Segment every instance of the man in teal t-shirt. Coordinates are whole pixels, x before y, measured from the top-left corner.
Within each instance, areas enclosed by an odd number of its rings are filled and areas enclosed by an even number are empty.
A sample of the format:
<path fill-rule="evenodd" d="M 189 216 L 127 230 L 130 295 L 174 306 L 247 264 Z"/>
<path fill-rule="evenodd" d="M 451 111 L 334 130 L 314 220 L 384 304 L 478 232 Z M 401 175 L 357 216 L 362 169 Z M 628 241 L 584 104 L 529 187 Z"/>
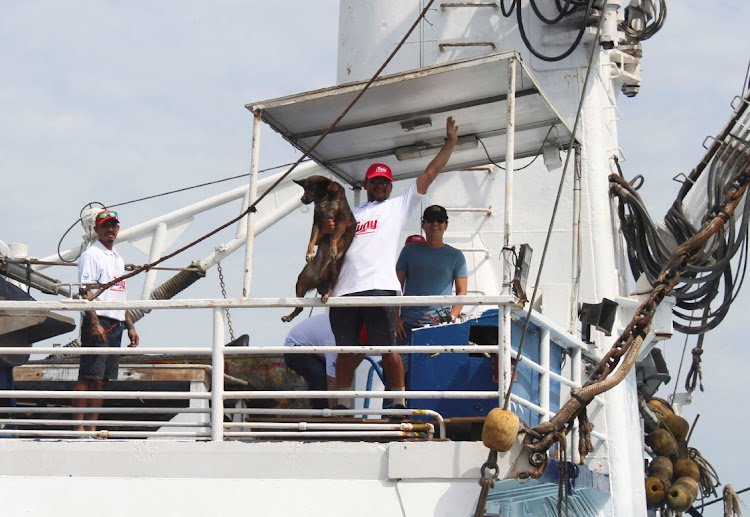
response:
<path fill-rule="evenodd" d="M 457 295 L 465 295 L 467 291 L 467 269 L 465 259 L 461 251 L 443 242 L 443 236 L 449 223 L 446 209 L 438 205 L 433 205 L 424 210 L 422 221 L 422 228 L 425 234 L 426 241 L 406 245 L 402 250 L 396 265 L 396 273 L 402 286 L 404 296 L 451 295 L 454 285 Z M 462 310 L 462 306 L 443 307 L 439 306 L 403 306 L 396 323 L 398 337 L 401 343 L 408 342 L 413 328 L 436 323 L 455 320 Z"/>

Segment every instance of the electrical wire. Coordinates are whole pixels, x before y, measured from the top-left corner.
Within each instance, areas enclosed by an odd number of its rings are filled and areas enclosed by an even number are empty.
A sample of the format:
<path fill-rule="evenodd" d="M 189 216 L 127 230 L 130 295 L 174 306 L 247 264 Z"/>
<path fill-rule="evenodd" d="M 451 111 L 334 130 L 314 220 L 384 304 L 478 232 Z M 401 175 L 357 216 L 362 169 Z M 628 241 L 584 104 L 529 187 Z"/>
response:
<path fill-rule="evenodd" d="M 556 126 L 552 125 L 549 129 L 545 137 L 539 150 L 531 161 L 527 164 L 523 166 L 513 170 L 514 172 L 522 170 L 527 168 L 533 164 L 539 156 L 543 153 L 543 149 L 552 130 L 553 129 L 557 130 Z M 502 166 L 493 161 L 484 143 L 481 139 L 477 137 L 477 141 L 481 144 L 488 159 L 490 163 L 503 170 L 507 170 Z"/>
<path fill-rule="evenodd" d="M 643 275 L 653 285 L 671 255 L 673 247 L 695 236 L 698 230 L 684 212 L 683 203 L 701 175 L 706 174 L 706 213 L 700 223 L 717 216 L 726 190 L 750 163 L 750 143 L 745 136 L 750 132 L 742 127 L 747 124 L 746 103 L 744 102 L 711 147 L 706 156 L 687 178 L 664 219 L 668 237 L 652 220 L 633 184 L 619 175 L 610 175 L 610 192 L 619 198 L 618 214 L 627 248 L 630 267 L 635 279 Z M 685 268 L 673 293 L 677 301 L 672 311 L 676 318 L 674 329 L 685 334 L 704 334 L 719 325 L 728 313 L 731 305 L 735 301 L 746 276 L 748 257 L 748 228 L 750 224 L 750 202 L 745 202 L 741 211 L 737 210 L 724 226 L 706 242 L 703 248 Z M 670 235 L 674 242 L 670 243 L 666 240 Z M 620 174 L 621 169 L 615 157 Z"/>
<path fill-rule="evenodd" d="M 640 29 L 633 28 L 627 24 L 628 14 L 631 9 L 635 9 L 643 13 L 642 9 L 630 6 L 625 9 L 625 17 L 626 21 L 621 22 L 618 28 L 631 38 L 637 41 L 643 41 L 655 35 L 663 26 L 666 20 L 667 14 L 667 7 L 666 0 L 659 0 L 658 9 L 653 0 L 649 0 L 654 11 L 654 19 L 652 23 L 644 23 L 644 27 Z"/>
<path fill-rule="evenodd" d="M 564 59 L 573 53 L 580 43 L 587 27 L 586 21 L 589 17 L 591 13 L 594 0 L 589 0 L 584 17 L 584 20 L 574 41 L 568 49 L 562 53 L 556 56 L 550 56 L 543 54 L 532 45 L 526 33 L 526 29 L 524 26 L 523 18 L 521 9 L 516 9 L 517 22 L 520 35 L 526 48 L 536 57 L 544 61 L 551 62 L 555 62 Z"/>
<path fill-rule="evenodd" d="M 61 254 L 61 250 L 62 242 L 68 233 L 82 220 L 84 212 L 87 208 L 92 208 L 96 205 L 105 210 L 106 206 L 100 202 L 95 201 L 86 204 L 79 212 L 79 218 L 69 226 L 58 241 L 57 250 L 58 258 L 63 262 L 69 264 L 75 263 L 83 252 L 86 246 L 86 243 L 81 243 L 78 253 L 73 260 L 66 260 Z"/>

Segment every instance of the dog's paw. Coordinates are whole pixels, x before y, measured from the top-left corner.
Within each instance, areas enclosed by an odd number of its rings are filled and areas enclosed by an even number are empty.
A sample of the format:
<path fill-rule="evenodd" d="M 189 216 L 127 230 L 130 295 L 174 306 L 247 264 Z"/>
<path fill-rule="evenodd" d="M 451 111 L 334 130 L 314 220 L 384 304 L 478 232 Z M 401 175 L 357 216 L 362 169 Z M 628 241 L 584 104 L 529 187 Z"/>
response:
<path fill-rule="evenodd" d="M 326 293 L 328 294 L 324 294 L 321 298 L 321 302 L 323 303 L 326 303 L 328 301 L 330 294 L 331 293 Z"/>
<path fill-rule="evenodd" d="M 311 263 L 313 261 L 314 257 L 314 253 L 307 253 L 306 256 L 306 261 L 307 263 Z"/>
<path fill-rule="evenodd" d="M 288 316 L 282 316 L 281 319 L 284 322 L 290 322 L 291 320 L 292 319 Z"/>

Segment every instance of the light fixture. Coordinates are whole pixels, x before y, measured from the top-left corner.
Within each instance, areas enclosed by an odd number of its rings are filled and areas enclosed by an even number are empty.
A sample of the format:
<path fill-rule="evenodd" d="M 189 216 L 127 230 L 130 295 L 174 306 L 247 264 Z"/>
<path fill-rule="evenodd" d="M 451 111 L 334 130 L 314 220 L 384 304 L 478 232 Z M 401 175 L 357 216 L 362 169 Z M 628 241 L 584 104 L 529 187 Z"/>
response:
<path fill-rule="evenodd" d="M 512 283 L 513 291 L 520 301 L 525 303 L 528 299 L 525 292 L 526 285 L 530 268 L 533 249 L 527 244 L 521 244 L 516 260 L 514 277 Z"/>
<path fill-rule="evenodd" d="M 441 138 L 426 140 L 417 142 L 413 145 L 396 149 L 395 154 L 396 158 L 401 161 L 419 158 L 437 154 L 445 143 L 445 139 Z M 476 136 L 472 135 L 467 135 L 458 138 L 457 142 L 454 148 L 454 152 L 463 150 L 476 148 L 478 144 Z"/>
<path fill-rule="evenodd" d="M 554 145 L 550 143 L 548 143 L 543 146 L 543 153 L 544 163 L 548 171 L 551 172 L 561 167 L 562 166 L 562 162 L 560 157 L 558 148 Z"/>
<path fill-rule="evenodd" d="M 423 117 L 421 118 L 413 119 L 401 122 L 401 126 L 403 131 L 407 132 L 419 129 L 429 128 L 432 127 L 431 119 L 428 117 Z"/>

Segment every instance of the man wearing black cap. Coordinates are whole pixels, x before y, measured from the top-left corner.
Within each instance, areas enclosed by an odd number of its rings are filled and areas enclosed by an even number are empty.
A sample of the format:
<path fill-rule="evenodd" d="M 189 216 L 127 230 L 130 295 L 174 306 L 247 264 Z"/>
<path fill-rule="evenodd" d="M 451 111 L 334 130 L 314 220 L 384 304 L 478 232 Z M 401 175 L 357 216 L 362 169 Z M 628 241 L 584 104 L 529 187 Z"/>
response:
<path fill-rule="evenodd" d="M 119 220 L 116 212 L 109 210 L 102 210 L 95 217 L 94 231 L 99 239 L 83 252 L 78 261 L 79 283 L 84 284 L 105 284 L 124 275 L 124 260 L 114 249 L 113 245 L 119 231 Z M 127 328 L 131 348 L 137 346 L 140 340 L 129 315 L 123 310 L 97 310 L 82 312 L 81 339 L 82 347 L 120 347 L 123 327 Z M 79 377 L 75 387 L 76 391 L 101 391 L 105 389 L 108 379 L 117 378 L 119 365 L 119 355 L 81 355 L 80 360 Z M 98 301 L 126 301 L 126 281 L 122 280 L 97 296 Z M 90 407 L 99 408 L 102 404 L 102 399 L 73 399 L 73 407 Z M 74 415 L 74 420 L 98 420 L 98 413 L 88 414 L 79 413 Z M 95 426 L 77 425 L 75 431 L 96 431 Z M 84 287 L 90 300 L 93 296 L 92 287 Z"/>
<path fill-rule="evenodd" d="M 332 292 L 332 296 L 396 296 L 400 290 L 400 283 L 394 272 L 401 231 L 408 216 L 418 204 L 434 180 L 447 164 L 457 140 L 457 128 L 452 117 L 448 117 L 446 124 L 446 142 L 425 170 L 401 195 L 391 198 L 393 176 L 390 168 L 384 164 L 373 164 L 368 168 L 363 186 L 367 194 L 367 203 L 353 210 L 357 224 L 356 235 L 344 258 L 337 285 Z M 355 346 L 362 324 L 366 326 L 370 344 L 379 346 L 396 345 L 395 307 L 331 307 L 330 312 L 331 326 L 338 346 Z M 385 353 L 383 357 L 383 365 L 391 390 L 404 391 L 404 370 L 400 355 L 396 353 Z M 351 389 L 354 367 L 351 354 L 339 354 L 336 369 L 337 388 L 342 391 Z M 404 397 L 394 397 L 394 408 L 403 408 L 405 403 Z M 340 406 L 350 408 L 350 402 L 346 399 L 340 399 Z"/>
<path fill-rule="evenodd" d="M 444 242 L 443 237 L 448 225 L 448 215 L 446 209 L 439 205 L 432 205 L 425 209 L 422 219 L 422 227 L 426 238 L 425 242 L 411 244 L 403 248 L 396 264 L 396 273 L 405 296 L 451 295 L 455 284 L 456 295 L 465 295 L 467 291 L 467 271 L 466 262 L 462 252 Z M 463 306 L 455 305 L 451 307 L 433 306 L 406 306 L 401 308 L 400 315 L 396 317 L 397 333 L 400 342 L 408 339 L 413 328 L 436 323 L 454 321 L 460 314 Z"/>

